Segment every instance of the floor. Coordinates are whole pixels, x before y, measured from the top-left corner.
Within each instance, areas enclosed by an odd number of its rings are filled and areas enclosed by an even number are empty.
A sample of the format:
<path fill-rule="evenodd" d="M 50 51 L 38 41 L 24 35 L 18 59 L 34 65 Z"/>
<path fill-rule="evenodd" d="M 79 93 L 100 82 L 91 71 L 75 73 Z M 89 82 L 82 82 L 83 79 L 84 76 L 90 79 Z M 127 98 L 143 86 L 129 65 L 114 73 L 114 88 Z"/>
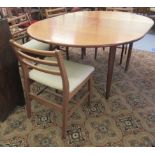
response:
<path fill-rule="evenodd" d="M 153 27 L 152 28 L 144 37 L 143 39 L 142 37 L 142 39 L 138 41 L 133 44 L 133 48 L 136 49 L 143 50 L 144 51 L 155 52 L 155 26 Z"/>
<path fill-rule="evenodd" d="M 106 77 L 108 54 L 108 48 L 105 53 L 101 48 L 96 62 L 94 59 L 94 49 L 87 49 L 87 57 L 83 60 L 80 59 L 80 49 L 71 49 L 71 60 L 94 66 L 96 70 L 94 76 L 93 97 L 91 106 L 87 106 L 86 101 L 84 102 L 76 112 L 72 114 L 69 120 L 66 140 L 61 140 L 61 132 L 60 128 L 62 115 L 55 111 L 47 109 L 33 101 L 32 108 L 33 113 L 31 120 L 27 119 L 25 109 L 22 107 L 18 107 L 5 122 L 0 123 L 0 146 L 151 146 L 155 145 L 155 68 L 155 30 L 154 26 L 144 38 L 134 43 L 132 56 L 129 71 L 124 73 L 124 62 L 122 66 L 118 65 L 120 54 L 119 50 L 117 53 L 114 72 L 111 95 L 108 101 L 104 97 L 105 91 L 104 92 Z M 41 94 L 48 99 L 52 100 L 61 101 L 57 98 L 53 97 L 50 93 L 51 89 L 50 89 Z M 43 86 L 36 84 L 32 86 L 32 91 L 36 92 L 40 90 Z M 74 99 L 79 99 L 86 89 L 85 87 Z M 70 106 L 75 106 L 71 101 Z"/>
<path fill-rule="evenodd" d="M 109 100 L 105 100 L 105 94 L 104 87 L 105 89 L 107 67 L 108 55 L 108 48 L 105 52 L 102 48 L 99 51 L 97 61 L 94 60 L 94 49 L 87 49 L 87 57 L 83 60 L 80 59 L 80 49 L 70 49 L 71 60 L 86 64 L 93 65 L 96 70 L 94 75 L 93 94 L 92 102 L 90 106 L 87 105 L 87 101 L 83 102 L 79 108 L 70 116 L 68 121 L 67 136 L 65 140 L 61 140 L 61 114 L 56 111 L 48 109 L 40 105 L 33 101 L 32 106 L 32 118 L 28 120 L 26 114 L 24 107 L 18 107 L 4 123 L 0 123 L 0 146 L 74 146 L 151 146 L 155 144 L 155 69 L 154 71 L 155 63 L 155 53 L 136 50 L 133 51 L 129 72 L 124 73 L 125 58 L 122 66 L 119 65 L 120 51 L 117 51 L 113 79 L 111 94 Z M 49 93 L 54 90 L 48 89 L 42 95 L 49 100 L 53 100 L 60 101 L 60 99 L 56 98 Z M 39 91 L 43 86 L 35 83 L 31 89 L 35 92 Z M 75 97 L 76 101 L 83 95 L 86 90 L 86 86 Z M 70 102 L 70 109 L 74 106 L 74 102 Z"/>

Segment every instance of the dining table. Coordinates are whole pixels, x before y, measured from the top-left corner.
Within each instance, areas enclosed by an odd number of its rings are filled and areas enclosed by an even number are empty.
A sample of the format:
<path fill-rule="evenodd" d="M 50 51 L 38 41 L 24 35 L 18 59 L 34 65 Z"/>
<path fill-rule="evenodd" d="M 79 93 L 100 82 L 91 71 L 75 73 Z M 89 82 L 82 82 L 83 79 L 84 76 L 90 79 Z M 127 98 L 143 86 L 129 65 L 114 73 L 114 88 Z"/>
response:
<path fill-rule="evenodd" d="M 154 24 L 153 20 L 145 16 L 140 15 L 133 13 L 122 12 L 116 11 L 78 11 L 80 12 L 68 13 L 59 16 L 46 19 L 37 22 L 29 26 L 27 30 L 28 35 L 33 38 L 39 41 L 50 44 L 60 46 L 72 47 L 89 48 L 94 47 L 92 48 L 105 47 L 110 47 L 108 59 L 108 66 L 106 86 L 105 91 L 106 99 L 109 98 L 112 81 L 112 78 L 114 66 L 116 51 L 117 46 L 125 44 L 129 44 L 129 46 L 125 68 L 126 72 L 128 69 L 132 51 L 133 44 L 134 42 L 143 38 L 153 25 Z"/>

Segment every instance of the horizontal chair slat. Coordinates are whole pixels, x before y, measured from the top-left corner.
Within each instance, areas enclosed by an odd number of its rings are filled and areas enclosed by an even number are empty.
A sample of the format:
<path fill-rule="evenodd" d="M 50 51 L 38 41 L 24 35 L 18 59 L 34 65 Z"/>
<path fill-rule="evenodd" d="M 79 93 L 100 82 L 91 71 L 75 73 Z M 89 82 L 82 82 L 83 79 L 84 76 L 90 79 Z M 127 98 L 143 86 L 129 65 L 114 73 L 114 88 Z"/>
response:
<path fill-rule="evenodd" d="M 11 43 L 17 48 L 22 49 L 25 53 L 29 53 L 43 56 L 47 56 L 51 57 L 54 56 L 55 58 L 56 54 L 56 51 L 47 51 L 35 49 L 30 49 L 26 47 L 22 46 L 21 46 L 14 41 L 15 40 L 10 40 L 10 44 Z"/>
<path fill-rule="evenodd" d="M 43 59 L 36 58 L 26 55 L 23 53 L 19 51 L 18 50 L 19 55 L 29 60 L 42 64 L 53 66 L 58 66 L 58 62 L 56 61 L 43 60 Z"/>
<path fill-rule="evenodd" d="M 15 35 L 12 37 L 16 40 L 23 39 L 24 37 L 28 37 L 27 36 L 26 34 L 17 34 L 19 35 Z"/>
<path fill-rule="evenodd" d="M 49 17 L 53 17 L 65 14 L 66 13 L 59 13 L 57 14 L 51 14 L 47 16 Z"/>
<path fill-rule="evenodd" d="M 22 62 L 32 68 L 40 71 L 46 73 L 60 76 L 60 74 L 61 76 L 60 71 L 49 70 L 42 67 L 37 67 L 39 66 L 34 65 L 31 63 L 27 61 L 25 61 L 24 59 L 20 61 L 22 61 Z"/>
<path fill-rule="evenodd" d="M 21 26 L 30 22 L 27 21 L 22 22 L 11 26 L 10 25 L 10 29 L 12 29 L 16 27 Z"/>
<path fill-rule="evenodd" d="M 12 31 L 13 35 L 23 33 L 21 32 L 27 33 L 26 30 L 28 29 L 20 29 L 22 30 Z"/>
<path fill-rule="evenodd" d="M 38 101 L 38 102 L 42 102 L 43 105 L 44 103 L 44 105 L 49 107 L 50 108 L 55 108 L 55 109 L 60 111 L 61 113 L 62 111 L 62 106 L 58 104 L 53 102 L 49 102 L 48 100 L 44 99 L 43 98 L 32 93 L 30 93 L 31 98 L 32 98 Z"/>
<path fill-rule="evenodd" d="M 19 16 L 11 18 L 8 20 L 10 22 L 20 19 L 28 17 L 27 16 L 27 14 L 25 15 L 26 14 Z"/>
<path fill-rule="evenodd" d="M 54 9 L 47 9 L 47 12 L 53 12 L 62 11 L 66 11 L 66 9 L 64 8 L 58 8 Z"/>

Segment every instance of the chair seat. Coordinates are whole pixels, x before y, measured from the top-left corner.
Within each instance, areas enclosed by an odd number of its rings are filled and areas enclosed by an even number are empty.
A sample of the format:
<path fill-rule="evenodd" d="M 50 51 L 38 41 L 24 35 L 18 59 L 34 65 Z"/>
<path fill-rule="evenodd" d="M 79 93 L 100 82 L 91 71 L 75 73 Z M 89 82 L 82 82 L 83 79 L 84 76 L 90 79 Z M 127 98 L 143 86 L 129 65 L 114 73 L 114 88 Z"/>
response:
<path fill-rule="evenodd" d="M 47 50 L 48 52 L 50 45 L 36 40 L 32 39 L 31 40 L 23 44 L 22 46 L 27 47 L 25 48 L 30 48 L 40 50 Z"/>
<path fill-rule="evenodd" d="M 86 65 L 73 62 L 64 60 L 64 62 L 68 78 L 69 84 L 69 91 L 71 92 L 75 89 L 94 71 L 94 67 Z M 56 75 L 53 75 L 38 71 L 34 69 L 29 72 L 29 78 L 35 81 L 45 85 L 59 90 L 63 90 L 62 81 L 61 77 Z M 57 69 L 58 68 L 45 65 L 37 65 L 39 66 L 47 69 L 51 69 L 55 68 L 57 71 Z M 47 60 L 52 60 L 54 59 L 47 57 L 49 58 L 44 58 Z"/>

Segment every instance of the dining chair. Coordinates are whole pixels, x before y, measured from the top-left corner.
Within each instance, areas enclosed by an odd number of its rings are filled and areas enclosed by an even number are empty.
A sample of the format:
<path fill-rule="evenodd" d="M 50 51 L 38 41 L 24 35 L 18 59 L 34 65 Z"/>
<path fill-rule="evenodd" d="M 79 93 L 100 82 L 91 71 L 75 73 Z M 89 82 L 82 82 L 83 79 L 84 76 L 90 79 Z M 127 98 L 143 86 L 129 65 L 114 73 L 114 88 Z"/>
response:
<path fill-rule="evenodd" d="M 29 17 L 28 13 L 25 13 L 25 14 L 15 17 L 9 19 L 8 21 L 10 25 L 9 27 L 10 29 L 11 35 L 14 40 L 18 40 L 18 41 L 22 39 L 23 44 L 22 45 L 22 46 L 30 48 L 32 48 L 40 50 L 49 50 L 50 46 L 50 45 L 33 39 L 31 39 L 29 41 L 29 37 L 27 33 L 27 26 L 24 26 L 28 24 L 29 26 L 31 23 L 31 21 Z M 26 38 L 26 42 L 25 44 L 25 40 Z"/>
<path fill-rule="evenodd" d="M 133 12 L 137 14 L 143 15 L 144 16 L 148 16 L 151 9 L 150 7 L 134 7 L 134 8 Z"/>
<path fill-rule="evenodd" d="M 106 11 L 118 11 L 127 12 L 131 12 L 132 13 L 134 9 L 132 8 L 134 7 L 108 7 L 107 6 Z"/>
<path fill-rule="evenodd" d="M 91 100 L 92 94 L 92 75 L 94 71 L 94 67 L 65 60 L 64 60 L 60 50 L 51 51 L 47 51 L 32 49 L 25 47 L 22 46 L 13 40 L 10 40 L 10 42 L 22 67 L 24 82 L 25 93 L 26 105 L 26 109 L 28 118 L 32 117 L 31 116 L 31 102 L 33 99 L 46 106 L 49 108 L 52 108 L 61 112 L 63 117 L 62 118 L 62 138 L 66 137 L 67 126 L 67 122 L 70 116 L 74 110 L 77 110 L 77 106 L 78 106 L 84 101 L 88 98 L 88 104 L 89 106 Z M 30 87 L 32 83 L 32 81 L 35 82 L 42 84 L 48 87 L 53 88 L 62 92 L 62 104 L 58 104 L 50 101 L 38 95 L 44 90 L 42 90 L 36 94 L 30 90 Z M 76 105 L 75 103 L 75 107 L 70 110 L 69 106 L 69 102 L 74 96 L 85 84 L 88 84 L 88 91 L 80 100 Z M 44 59 L 39 57 L 37 58 L 30 55 L 36 54 L 40 56 L 44 56 Z M 60 92 L 59 94 L 53 92 L 54 94 L 60 96 Z"/>
<path fill-rule="evenodd" d="M 67 12 L 67 9 L 65 7 L 62 7 L 58 8 L 53 8 L 45 9 L 45 12 L 46 18 L 49 18 L 57 16 L 64 14 L 68 13 Z"/>

